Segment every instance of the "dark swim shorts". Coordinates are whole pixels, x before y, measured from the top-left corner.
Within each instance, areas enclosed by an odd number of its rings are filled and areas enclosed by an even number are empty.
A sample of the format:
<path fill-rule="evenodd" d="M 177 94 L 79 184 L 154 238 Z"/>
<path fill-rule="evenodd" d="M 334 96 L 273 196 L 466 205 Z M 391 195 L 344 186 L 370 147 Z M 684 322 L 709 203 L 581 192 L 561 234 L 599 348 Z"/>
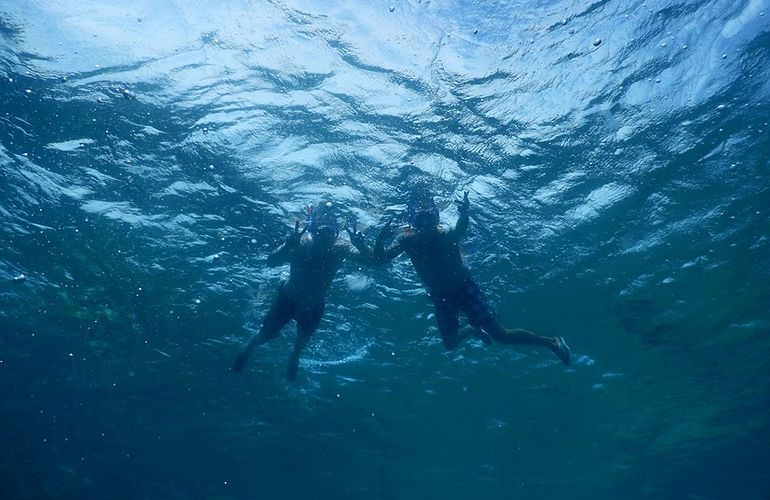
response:
<path fill-rule="evenodd" d="M 451 294 L 443 296 L 429 294 L 435 306 L 438 327 L 441 332 L 447 332 L 459 329 L 459 312 L 463 311 L 467 316 L 471 325 L 476 326 L 483 326 L 495 319 L 495 313 L 477 283 L 471 279 L 466 279 L 458 290 Z"/>
<path fill-rule="evenodd" d="M 277 335 L 281 328 L 284 326 L 292 319 L 296 320 L 299 331 L 311 333 L 319 326 L 324 310 L 324 303 L 307 307 L 301 306 L 291 299 L 282 287 L 281 287 L 273 304 L 264 319 L 262 328 L 272 334 Z"/>

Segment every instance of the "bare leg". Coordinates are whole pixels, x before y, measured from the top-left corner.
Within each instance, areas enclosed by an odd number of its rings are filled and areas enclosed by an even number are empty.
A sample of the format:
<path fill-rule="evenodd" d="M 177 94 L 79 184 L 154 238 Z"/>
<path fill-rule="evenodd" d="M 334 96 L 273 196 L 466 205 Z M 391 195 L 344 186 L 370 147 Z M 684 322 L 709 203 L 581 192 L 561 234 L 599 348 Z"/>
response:
<path fill-rule="evenodd" d="M 245 366 L 254 348 L 278 336 L 281 330 L 291 319 L 291 311 L 284 302 L 283 304 L 280 297 L 268 312 L 259 333 L 251 337 L 249 341 L 244 345 L 237 356 L 232 368 L 233 372 L 241 372 Z"/>
<path fill-rule="evenodd" d="M 295 381 L 298 373 L 300 355 L 302 351 L 307 345 L 314 330 L 309 330 L 298 326 L 297 333 L 294 344 L 294 347 L 289 359 L 287 370 L 287 379 L 290 381 Z"/>
<path fill-rule="evenodd" d="M 487 324 L 482 328 L 496 341 L 503 344 L 514 345 L 533 345 L 547 347 L 567 366 L 570 360 L 570 350 L 566 343 L 562 337 L 544 337 L 524 329 L 509 329 L 505 327 L 496 319 Z"/>

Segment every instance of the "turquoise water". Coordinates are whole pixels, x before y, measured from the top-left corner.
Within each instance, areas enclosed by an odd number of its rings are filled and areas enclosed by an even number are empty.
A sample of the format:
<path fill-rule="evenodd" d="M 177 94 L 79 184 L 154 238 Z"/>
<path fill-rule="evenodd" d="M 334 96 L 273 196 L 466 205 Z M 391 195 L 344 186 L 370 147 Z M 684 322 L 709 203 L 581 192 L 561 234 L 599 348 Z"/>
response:
<path fill-rule="evenodd" d="M 770 499 L 770 125 L 770 4 L 766 0 L 665 2 L 487 1 L 92 1 L 0 0 L 0 433 L 0 497 L 15 498 L 632 499 Z M 568 369 L 544 351 L 466 344 L 450 354 L 442 349 L 428 299 L 405 258 L 378 270 L 343 267 L 330 293 L 326 315 L 301 364 L 301 381 L 292 387 L 283 379 L 294 328 L 258 350 L 243 374 L 228 371 L 239 346 L 258 328 L 273 291 L 288 269 L 268 269 L 264 261 L 308 203 L 329 197 L 343 204 L 371 240 L 386 217 L 403 208 L 402 183 L 419 174 L 432 177 L 446 224 L 458 216 L 452 200 L 465 189 L 470 192 L 472 221 L 464 249 L 469 265 L 506 324 L 568 338 L 576 357 Z"/>

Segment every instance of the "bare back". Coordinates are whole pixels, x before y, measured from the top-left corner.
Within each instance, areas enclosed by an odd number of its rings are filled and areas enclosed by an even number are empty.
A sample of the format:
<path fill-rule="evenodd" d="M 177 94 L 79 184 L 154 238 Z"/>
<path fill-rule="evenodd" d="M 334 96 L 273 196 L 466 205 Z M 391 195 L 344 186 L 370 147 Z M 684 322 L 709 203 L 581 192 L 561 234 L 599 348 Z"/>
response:
<path fill-rule="evenodd" d="M 323 248 L 316 245 L 311 240 L 305 239 L 293 250 L 290 259 L 290 277 L 284 288 L 289 296 L 303 306 L 311 307 L 325 302 L 325 296 L 331 285 L 333 279 L 349 251 L 344 244 L 338 243 L 329 248 Z"/>
<path fill-rule="evenodd" d="M 457 237 L 452 231 L 439 229 L 426 235 L 407 230 L 399 238 L 399 245 L 409 256 L 417 273 L 431 294 L 441 296 L 449 295 L 457 291 L 470 274 L 463 261 Z"/>

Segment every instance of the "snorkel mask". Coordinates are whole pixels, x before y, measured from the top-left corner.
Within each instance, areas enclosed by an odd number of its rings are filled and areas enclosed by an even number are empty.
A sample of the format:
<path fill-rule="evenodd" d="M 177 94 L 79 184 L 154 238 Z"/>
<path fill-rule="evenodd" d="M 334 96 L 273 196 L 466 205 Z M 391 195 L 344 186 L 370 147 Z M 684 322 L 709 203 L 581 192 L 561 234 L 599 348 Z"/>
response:
<path fill-rule="evenodd" d="M 410 225 L 418 232 L 423 233 L 432 231 L 438 226 L 439 220 L 439 211 L 435 203 L 430 195 L 417 199 L 410 199 L 407 205 L 407 218 Z"/>
<path fill-rule="evenodd" d="M 339 227 L 337 218 L 334 214 L 334 204 L 327 200 L 316 207 L 310 207 L 308 210 L 307 229 L 313 238 L 322 241 L 333 242 L 339 236 Z"/>

